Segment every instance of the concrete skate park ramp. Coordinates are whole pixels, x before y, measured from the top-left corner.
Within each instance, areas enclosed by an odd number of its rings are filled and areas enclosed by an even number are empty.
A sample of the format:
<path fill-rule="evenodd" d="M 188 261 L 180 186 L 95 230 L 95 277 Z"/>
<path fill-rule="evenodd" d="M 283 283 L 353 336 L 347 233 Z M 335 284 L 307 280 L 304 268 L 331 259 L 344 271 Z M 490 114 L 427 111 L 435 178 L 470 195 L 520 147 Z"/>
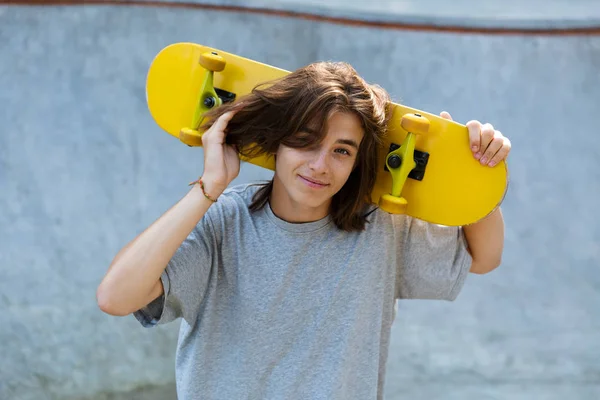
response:
<path fill-rule="evenodd" d="M 506 250 L 501 268 L 485 276 L 471 276 L 459 298 L 453 303 L 417 301 L 401 302 L 393 333 L 386 387 L 387 399 L 592 399 L 600 397 L 600 141 L 597 118 L 600 114 L 600 13 L 597 1 L 539 1 L 537 6 L 507 0 L 476 10 L 465 1 L 361 2 L 228 1 L 202 5 L 177 2 L 39 5 L 0 4 L 0 321 L 0 399 L 19 400 L 72 399 L 174 399 L 174 354 L 179 323 L 150 330 L 142 329 L 133 317 L 117 318 L 102 314 L 95 303 L 95 291 L 116 252 L 184 195 L 202 168 L 202 150 L 185 146 L 156 127 L 145 104 L 145 75 L 152 59 L 164 46 L 181 41 L 198 42 L 291 70 L 320 59 L 350 61 L 367 80 L 383 85 L 397 101 L 432 112 L 448 111 L 461 123 L 473 119 L 491 122 L 513 141 L 510 163 L 511 185 L 503 207 L 506 223 Z M 237 183 L 270 176 L 268 172 L 245 164 Z"/>

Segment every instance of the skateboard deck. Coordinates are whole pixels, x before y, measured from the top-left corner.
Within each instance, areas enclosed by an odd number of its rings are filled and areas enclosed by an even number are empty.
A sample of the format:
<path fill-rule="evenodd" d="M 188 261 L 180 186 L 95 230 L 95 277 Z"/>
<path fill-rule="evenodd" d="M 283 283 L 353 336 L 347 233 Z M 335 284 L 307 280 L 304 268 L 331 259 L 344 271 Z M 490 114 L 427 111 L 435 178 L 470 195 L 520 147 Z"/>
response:
<path fill-rule="evenodd" d="M 496 209 L 504 199 L 508 186 L 508 168 L 504 161 L 493 167 L 481 165 L 473 156 L 469 146 L 469 134 L 465 125 L 444 119 L 437 115 L 392 102 L 393 111 L 380 156 L 381 161 L 371 200 L 387 212 L 405 214 L 432 223 L 451 226 L 467 225 L 482 219 Z M 158 126 L 189 146 L 201 146 L 201 133 L 196 130 L 202 118 L 202 113 L 227 101 L 234 101 L 251 92 L 254 87 L 262 83 L 283 77 L 290 72 L 285 70 L 210 47 L 192 43 L 176 43 L 166 47 L 155 56 L 148 71 L 146 83 L 146 97 L 149 111 Z M 262 156 L 257 158 L 241 160 L 273 170 L 275 160 Z"/>

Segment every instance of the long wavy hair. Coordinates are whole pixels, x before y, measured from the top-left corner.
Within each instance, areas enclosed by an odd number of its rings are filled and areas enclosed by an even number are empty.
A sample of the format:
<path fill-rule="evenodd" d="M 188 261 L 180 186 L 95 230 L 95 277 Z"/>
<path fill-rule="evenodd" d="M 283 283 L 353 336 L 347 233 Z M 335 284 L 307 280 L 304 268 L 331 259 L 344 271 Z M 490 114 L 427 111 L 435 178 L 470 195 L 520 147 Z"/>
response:
<path fill-rule="evenodd" d="M 337 227 L 346 231 L 359 231 L 364 229 L 367 218 L 367 212 L 371 199 L 370 195 L 375 183 L 378 167 L 378 157 L 382 137 L 385 133 L 389 116 L 390 99 L 388 93 L 378 85 L 368 84 L 350 64 L 339 62 L 318 62 L 299 69 L 277 80 L 258 85 L 248 94 L 231 103 L 227 103 L 206 113 L 205 123 L 199 129 L 208 129 L 219 116 L 231 110 L 237 110 L 226 129 L 226 143 L 237 146 L 239 153 L 246 157 L 255 157 L 261 155 L 275 155 L 280 145 L 296 148 L 303 148 L 320 142 L 326 133 L 327 120 L 335 112 L 354 113 L 361 122 L 364 133 L 357 156 L 356 164 L 344 186 L 333 196 L 329 212 Z M 267 204 L 274 184 L 272 180 L 257 191 L 250 206 L 251 210 L 259 210 Z M 320 128 L 315 135 L 298 134 L 307 126 L 316 126 Z"/>

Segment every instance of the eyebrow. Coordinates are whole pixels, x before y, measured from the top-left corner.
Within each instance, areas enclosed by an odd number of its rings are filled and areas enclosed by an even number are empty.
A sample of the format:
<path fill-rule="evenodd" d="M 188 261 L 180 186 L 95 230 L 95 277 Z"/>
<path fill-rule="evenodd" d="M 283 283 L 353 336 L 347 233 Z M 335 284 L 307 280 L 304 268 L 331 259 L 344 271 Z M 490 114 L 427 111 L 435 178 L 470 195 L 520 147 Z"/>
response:
<path fill-rule="evenodd" d="M 355 148 L 357 151 L 359 147 L 356 141 L 349 139 L 338 139 L 336 142 L 336 143 L 345 144 Z"/>

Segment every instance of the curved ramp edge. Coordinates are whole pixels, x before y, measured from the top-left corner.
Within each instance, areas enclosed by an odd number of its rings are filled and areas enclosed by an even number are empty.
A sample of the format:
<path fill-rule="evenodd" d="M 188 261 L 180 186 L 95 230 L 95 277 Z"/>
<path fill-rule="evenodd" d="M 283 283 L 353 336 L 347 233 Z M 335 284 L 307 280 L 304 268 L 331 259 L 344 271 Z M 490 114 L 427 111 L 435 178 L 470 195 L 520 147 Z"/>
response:
<path fill-rule="evenodd" d="M 316 20 L 340 24 L 397 29 L 494 34 L 533 34 L 556 35 L 576 34 L 585 35 L 600 35 L 600 3 L 587 0 L 550 0 L 525 3 L 518 0 L 506 0 L 502 2 L 487 3 L 479 2 L 475 8 L 468 0 L 458 0 L 450 3 L 439 0 L 424 0 L 417 2 L 401 2 L 390 0 L 351 3 L 344 0 L 331 0 L 326 3 L 319 0 L 247 0 L 242 2 L 230 0 L 33 0 L 0 0 L 0 4 L 32 6 L 83 5 L 107 5 L 167 7 L 212 9 L 235 12 L 249 12 Z"/>

